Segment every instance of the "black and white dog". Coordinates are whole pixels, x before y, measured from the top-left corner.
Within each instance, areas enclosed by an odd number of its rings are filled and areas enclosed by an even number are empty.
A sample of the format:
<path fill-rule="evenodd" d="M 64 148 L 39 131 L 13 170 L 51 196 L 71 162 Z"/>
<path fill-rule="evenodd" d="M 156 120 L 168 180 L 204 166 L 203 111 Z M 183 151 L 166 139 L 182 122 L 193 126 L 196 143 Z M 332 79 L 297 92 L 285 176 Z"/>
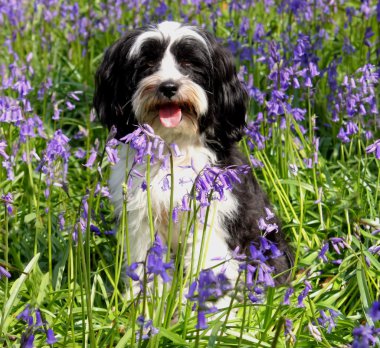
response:
<path fill-rule="evenodd" d="M 246 163 L 244 157 L 238 150 L 237 143 L 242 137 L 245 124 L 247 93 L 238 78 L 231 53 L 222 47 L 211 34 L 199 28 L 174 22 L 164 22 L 158 25 L 133 30 L 117 41 L 107 51 L 96 75 L 96 87 L 94 99 L 94 106 L 101 121 L 109 127 L 116 126 L 118 139 L 135 130 L 138 124 L 149 124 L 165 142 L 178 144 L 182 156 L 174 158 L 174 206 L 179 205 L 183 197 L 190 193 L 195 179 L 205 166 L 227 167 Z M 244 175 L 231 192 L 227 192 L 223 201 L 213 201 L 213 222 L 210 226 L 210 240 L 208 249 L 203 256 L 205 268 L 220 264 L 220 258 L 230 259 L 232 251 L 239 245 L 241 252 L 247 251 L 251 243 L 257 242 L 262 234 L 258 224 L 260 218 L 266 217 L 270 203 L 252 175 Z M 142 179 L 136 179 L 128 192 L 127 203 L 128 223 L 131 248 L 130 261 L 135 262 L 144 260 L 151 243 L 148 221 L 147 193 L 141 189 Z M 171 173 L 157 165 L 151 169 L 151 187 L 152 207 L 155 227 L 163 240 L 167 239 L 170 199 L 170 190 L 162 191 L 162 180 Z M 123 205 L 122 185 L 133 158 L 125 144 L 120 155 L 121 160 L 114 166 L 110 180 L 110 190 L 117 214 L 121 212 Z M 288 276 L 292 261 L 291 252 L 280 229 L 276 232 L 266 235 L 283 252 L 283 256 L 267 261 L 278 275 L 277 282 L 282 284 Z M 232 262 L 227 268 L 226 275 L 232 280 L 236 278 L 237 266 Z M 179 226 L 175 226 L 171 248 L 175 253 L 178 243 Z M 268 223 L 280 225 L 278 219 L 273 215 Z M 199 260 L 199 242 L 191 246 L 196 248 L 195 255 Z M 141 173 L 146 168 L 137 168 Z"/>

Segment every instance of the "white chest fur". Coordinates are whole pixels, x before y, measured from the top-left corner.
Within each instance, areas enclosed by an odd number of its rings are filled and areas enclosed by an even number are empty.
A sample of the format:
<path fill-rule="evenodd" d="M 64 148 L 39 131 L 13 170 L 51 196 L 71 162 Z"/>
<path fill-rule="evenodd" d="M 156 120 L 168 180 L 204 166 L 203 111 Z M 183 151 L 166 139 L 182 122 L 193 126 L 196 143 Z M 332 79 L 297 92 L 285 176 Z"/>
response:
<path fill-rule="evenodd" d="M 208 149 L 202 146 L 188 146 L 185 150 L 181 149 L 182 156 L 173 157 L 174 167 L 173 173 L 168 169 L 161 168 L 161 163 L 152 164 L 150 172 L 150 187 L 152 214 L 155 231 L 159 233 L 163 240 L 167 241 L 168 225 L 170 210 L 170 200 L 171 190 L 168 185 L 173 174 L 173 207 L 180 207 L 184 196 L 190 196 L 196 178 L 205 166 L 215 164 L 216 160 L 215 155 Z M 122 186 L 126 181 L 126 173 L 131 173 L 131 181 L 128 186 L 128 191 L 126 199 L 126 211 L 128 215 L 128 231 L 131 254 L 129 256 L 130 262 L 136 262 L 144 260 L 148 249 L 152 245 L 148 220 L 148 213 L 147 190 L 142 188 L 146 178 L 146 163 L 133 166 L 134 150 L 123 144 L 119 150 L 120 161 L 113 167 L 110 180 L 110 191 L 117 216 L 121 216 L 124 203 Z M 235 198 L 231 192 L 226 192 L 223 201 L 213 201 L 210 207 L 210 211 L 213 216 L 213 222 L 207 221 L 210 235 L 210 246 L 203 256 L 204 262 L 204 267 L 211 267 L 220 262 L 220 258 L 229 258 L 229 251 L 226 241 L 228 235 L 224 225 L 224 217 L 230 217 L 236 214 L 237 207 Z M 174 253 L 176 251 L 179 235 L 179 228 L 174 224 L 171 248 Z M 197 258 L 199 257 L 200 243 L 202 235 L 201 232 L 195 246 Z M 200 226 L 199 231 L 203 231 L 203 226 Z"/>

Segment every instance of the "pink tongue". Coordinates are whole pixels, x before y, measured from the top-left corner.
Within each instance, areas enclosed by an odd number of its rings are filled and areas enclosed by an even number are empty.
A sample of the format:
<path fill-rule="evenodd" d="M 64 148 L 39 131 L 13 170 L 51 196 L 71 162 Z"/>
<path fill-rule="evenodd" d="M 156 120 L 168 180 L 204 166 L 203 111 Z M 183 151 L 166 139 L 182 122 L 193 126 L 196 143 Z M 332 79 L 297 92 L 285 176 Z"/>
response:
<path fill-rule="evenodd" d="M 163 126 L 168 128 L 172 128 L 178 126 L 181 121 L 182 115 L 181 110 L 177 105 L 173 104 L 168 104 L 170 105 L 161 106 L 159 110 L 159 114 L 160 120 Z"/>

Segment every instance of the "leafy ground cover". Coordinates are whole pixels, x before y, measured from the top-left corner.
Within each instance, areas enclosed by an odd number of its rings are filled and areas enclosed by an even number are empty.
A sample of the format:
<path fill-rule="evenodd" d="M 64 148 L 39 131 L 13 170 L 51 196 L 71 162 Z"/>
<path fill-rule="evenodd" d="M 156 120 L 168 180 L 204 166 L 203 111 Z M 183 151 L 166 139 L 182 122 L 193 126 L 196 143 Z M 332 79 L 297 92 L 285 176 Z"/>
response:
<path fill-rule="evenodd" d="M 380 121 L 379 116 L 380 2 L 372 0 L 352 1 L 293 0 L 237 1 L 116 1 L 0 0 L 1 49 L 0 56 L 0 168 L 1 220 L 0 287 L 0 343 L 7 347 L 61 346 L 124 347 L 365 347 L 379 345 L 380 245 Z M 110 168 L 117 158 L 113 142 L 106 143 L 107 132 L 97 121 L 91 110 L 94 75 L 105 48 L 128 29 L 169 19 L 205 26 L 224 42 L 234 53 L 241 78 L 251 95 L 246 135 L 240 146 L 250 159 L 253 172 L 270 196 L 295 253 L 292 281 L 287 286 L 273 287 L 272 273 L 263 264 L 262 251 L 270 248 L 264 243 L 251 249 L 249 268 L 245 259 L 241 260 L 241 279 L 227 308 L 215 308 L 212 300 L 222 295 L 229 287 L 222 275 L 195 265 L 190 273 L 182 274 L 180 256 L 172 259 L 161 241 L 152 235 L 152 247 L 144 265 L 123 265 L 127 239 L 125 215 L 117 229 L 107 187 Z M 139 281 L 152 284 L 135 297 L 122 285 Z M 196 218 L 190 207 L 184 230 L 189 232 Z M 142 266 L 146 270 L 141 280 L 135 270 Z M 263 234 L 269 228 L 262 217 Z M 143 130 L 131 140 L 146 136 Z"/>

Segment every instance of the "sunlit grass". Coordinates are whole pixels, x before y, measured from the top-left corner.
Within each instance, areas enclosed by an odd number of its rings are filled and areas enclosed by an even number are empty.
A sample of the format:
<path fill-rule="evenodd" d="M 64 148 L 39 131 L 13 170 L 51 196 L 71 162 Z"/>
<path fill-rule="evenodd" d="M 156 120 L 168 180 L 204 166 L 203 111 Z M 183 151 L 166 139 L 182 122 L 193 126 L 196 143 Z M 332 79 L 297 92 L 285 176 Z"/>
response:
<path fill-rule="evenodd" d="M 130 347 L 276 347 L 309 346 L 342 347 L 354 342 L 353 329 L 365 324 L 378 327 L 367 311 L 379 298 L 380 276 L 379 248 L 380 170 L 376 152 L 367 153 L 365 149 L 379 139 L 378 113 L 370 108 L 379 106 L 379 86 L 358 69 L 370 63 L 378 73 L 379 25 L 374 1 L 368 2 L 323 5 L 300 0 L 300 7 L 290 7 L 291 1 L 282 2 L 283 7 L 261 3 L 214 2 L 197 4 L 173 2 L 164 4 L 154 1 L 145 4 L 78 1 L 78 5 L 56 1 L 3 1 L 0 5 L 1 40 L 4 44 L 0 57 L 0 147 L 1 241 L 0 266 L 11 273 L 9 280 L 2 272 L 0 283 L 0 341 L 2 345 L 28 347 L 27 341 L 33 335 L 35 347 L 46 346 L 47 329 L 53 329 L 57 341 L 53 346 Z M 126 213 L 116 224 L 106 189 L 110 168 L 105 151 L 107 132 L 93 117 L 91 111 L 94 73 L 106 48 L 129 28 L 170 18 L 205 26 L 223 40 L 232 51 L 251 96 L 248 120 L 257 122 L 256 132 L 241 142 L 241 150 L 262 163 L 263 167 L 252 166 L 252 171 L 270 196 L 294 251 L 295 261 L 290 285 L 268 289 L 257 304 L 240 293 L 227 306 L 207 318 L 208 329 L 197 329 L 198 318 L 192 302 L 186 300 L 190 285 L 202 270 L 194 259 L 191 272 L 183 273 L 184 244 L 175 257 L 173 280 L 162 287 L 156 279 L 151 288 L 137 295 L 124 285 L 134 283 L 125 274 L 125 255 L 129 248 Z M 299 72 L 299 88 L 293 80 L 285 87 L 271 75 L 289 68 Z M 189 236 L 197 218 L 194 208 L 180 221 L 182 233 Z M 271 107 L 273 101 L 290 107 L 276 115 Z M 353 116 L 346 107 L 354 94 L 358 104 Z M 310 62 L 316 63 L 319 74 L 311 77 L 311 88 L 306 81 L 311 73 Z M 28 323 L 20 317 L 27 305 L 34 324 Z M 137 323 L 140 315 L 153 322 L 144 329 Z M 284 296 L 289 287 L 294 289 L 288 304 L 284 304 Z M 41 311 L 43 326 L 37 326 L 36 309 Z M 282 88 L 286 96 L 275 99 L 273 92 Z M 332 321 L 324 320 L 323 315 L 331 318 L 330 309 L 339 314 Z M 58 143 L 58 134 L 66 135 L 71 141 Z M 304 109 L 304 119 L 299 118 L 295 108 Z M 55 158 L 49 158 L 49 146 L 54 148 Z M 323 258 L 320 251 L 327 243 L 328 249 Z M 155 229 L 152 223 L 150 229 L 153 243 Z M 358 100 L 362 102 L 366 112 L 360 111 Z M 254 135 L 264 136 L 261 145 Z M 304 42 L 301 33 L 309 37 Z M 371 87 L 375 98 L 370 99 Z"/>

